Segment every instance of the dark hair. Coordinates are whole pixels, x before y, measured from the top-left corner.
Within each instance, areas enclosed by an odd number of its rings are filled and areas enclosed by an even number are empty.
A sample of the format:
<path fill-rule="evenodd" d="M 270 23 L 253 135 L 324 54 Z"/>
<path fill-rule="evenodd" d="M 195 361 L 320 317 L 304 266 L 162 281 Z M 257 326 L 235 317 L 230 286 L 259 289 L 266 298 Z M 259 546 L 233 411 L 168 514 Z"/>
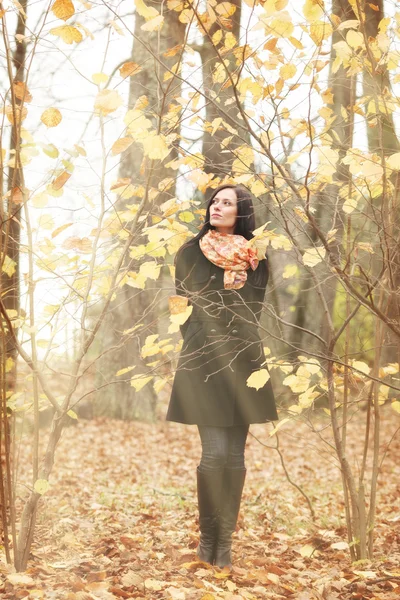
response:
<path fill-rule="evenodd" d="M 255 228 L 255 221 L 254 210 L 251 192 L 245 186 L 236 184 L 222 184 L 213 191 L 207 203 L 205 219 L 204 223 L 198 234 L 182 245 L 179 249 L 176 256 L 175 262 L 180 252 L 185 248 L 193 245 L 199 240 L 211 229 L 216 229 L 210 223 L 210 209 L 212 201 L 219 192 L 224 189 L 229 188 L 235 191 L 237 199 L 237 215 L 235 225 L 234 234 L 238 235 L 242 235 L 245 239 L 249 240 L 254 237 L 253 232 Z M 265 265 L 265 269 L 258 268 L 254 273 L 254 285 L 259 286 L 265 285 L 265 273 L 268 280 L 268 264 L 266 260 Z"/>

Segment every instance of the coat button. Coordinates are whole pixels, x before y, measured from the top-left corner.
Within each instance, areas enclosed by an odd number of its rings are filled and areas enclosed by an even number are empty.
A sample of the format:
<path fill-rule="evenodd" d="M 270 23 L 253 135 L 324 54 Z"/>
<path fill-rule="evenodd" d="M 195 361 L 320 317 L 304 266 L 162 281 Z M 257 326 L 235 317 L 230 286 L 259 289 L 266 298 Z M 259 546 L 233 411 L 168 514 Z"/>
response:
<path fill-rule="evenodd" d="M 214 328 L 210 330 L 210 333 L 215 334 L 216 332 L 216 328 L 215 330 Z"/>
<path fill-rule="evenodd" d="M 233 334 L 237 334 L 239 332 L 235 329 L 233 329 L 231 333 Z"/>

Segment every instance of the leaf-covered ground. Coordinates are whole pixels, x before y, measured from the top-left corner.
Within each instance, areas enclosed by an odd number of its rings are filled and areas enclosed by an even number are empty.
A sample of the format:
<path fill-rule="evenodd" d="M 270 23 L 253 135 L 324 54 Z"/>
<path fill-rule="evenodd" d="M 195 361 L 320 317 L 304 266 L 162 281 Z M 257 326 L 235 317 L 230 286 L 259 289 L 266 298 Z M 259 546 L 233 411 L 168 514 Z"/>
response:
<path fill-rule="evenodd" d="M 323 417 L 313 423 L 314 433 L 306 423 L 288 424 L 280 435 L 279 443 L 289 477 L 308 496 L 317 517 L 313 523 L 307 501 L 287 478 L 276 450 L 276 439 L 269 436 L 270 426 L 252 426 L 246 450 L 248 474 L 234 545 L 234 567 L 230 573 L 195 561 L 195 551 L 198 538 L 195 475 L 201 449 L 196 428 L 171 423 L 149 424 L 109 420 L 81 421 L 65 430 L 59 445 L 50 488 L 41 501 L 32 553 L 26 573 L 18 574 L 1 562 L 0 598 L 5 599 L 26 598 L 79 600 L 125 598 L 192 600 L 285 598 L 334 600 L 371 598 L 389 600 L 400 597 L 400 441 L 398 435 L 392 438 L 399 424 L 398 418 L 388 406 L 383 409 L 381 451 L 386 453 L 380 474 L 374 561 L 351 564 L 347 548 L 340 477 L 330 438 L 328 423 Z M 354 452 L 353 468 L 357 469 L 361 456 L 365 414 L 350 423 L 349 444 Z M 21 447 L 22 476 L 30 451 Z M 18 492 L 23 497 L 27 489 L 20 485 Z"/>

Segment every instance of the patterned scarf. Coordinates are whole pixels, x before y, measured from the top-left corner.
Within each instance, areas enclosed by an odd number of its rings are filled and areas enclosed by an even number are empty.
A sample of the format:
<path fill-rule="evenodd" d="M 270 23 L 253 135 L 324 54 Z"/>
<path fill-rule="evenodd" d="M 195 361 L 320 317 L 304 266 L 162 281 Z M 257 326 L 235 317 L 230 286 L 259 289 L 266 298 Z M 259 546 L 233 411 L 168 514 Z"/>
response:
<path fill-rule="evenodd" d="M 243 236 L 239 235 L 222 233 L 215 230 L 210 229 L 199 241 L 200 248 L 207 259 L 214 264 L 225 270 L 224 275 L 224 289 L 239 289 L 243 287 L 247 279 L 247 275 L 246 270 L 250 267 L 255 271 L 259 263 L 256 252 L 248 246 L 248 241 Z"/>

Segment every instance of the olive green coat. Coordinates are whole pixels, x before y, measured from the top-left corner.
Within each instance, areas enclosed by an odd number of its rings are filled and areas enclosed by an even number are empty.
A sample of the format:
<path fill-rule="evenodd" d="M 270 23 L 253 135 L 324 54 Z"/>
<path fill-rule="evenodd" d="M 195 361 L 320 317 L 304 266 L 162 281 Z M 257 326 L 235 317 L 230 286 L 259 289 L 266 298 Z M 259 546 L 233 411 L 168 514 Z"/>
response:
<path fill-rule="evenodd" d="M 265 357 L 258 329 L 258 324 L 268 276 L 267 260 L 260 261 L 257 271 L 247 270 L 248 278 L 243 288 L 236 290 L 225 290 L 223 284 L 224 271 L 204 257 L 197 240 L 193 245 L 179 251 L 176 266 L 176 289 L 178 294 L 188 296 L 193 311 L 187 322 L 182 326 L 183 344 L 173 385 L 167 416 L 167 420 L 190 424 L 214 426 L 227 426 L 265 422 L 277 420 L 277 416 L 271 382 L 258 390 L 247 386 L 246 382 L 251 373 L 265 367 Z M 262 268 L 262 285 L 255 286 L 255 273 Z"/>

